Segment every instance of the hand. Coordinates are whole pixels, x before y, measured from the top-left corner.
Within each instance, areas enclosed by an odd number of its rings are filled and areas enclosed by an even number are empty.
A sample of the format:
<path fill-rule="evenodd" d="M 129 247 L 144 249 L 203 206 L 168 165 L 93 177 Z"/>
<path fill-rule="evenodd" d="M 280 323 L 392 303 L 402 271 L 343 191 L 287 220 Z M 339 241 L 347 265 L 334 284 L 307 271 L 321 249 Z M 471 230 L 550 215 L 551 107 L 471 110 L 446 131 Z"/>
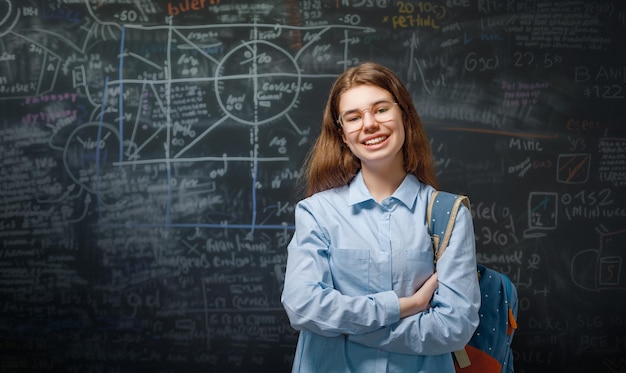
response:
<path fill-rule="evenodd" d="M 410 297 L 405 297 L 399 298 L 400 308 L 400 317 L 402 318 L 416 314 L 429 308 L 430 306 L 430 301 L 434 293 L 438 286 L 438 279 L 436 271 L 434 274 L 429 277 L 419 289 Z"/>

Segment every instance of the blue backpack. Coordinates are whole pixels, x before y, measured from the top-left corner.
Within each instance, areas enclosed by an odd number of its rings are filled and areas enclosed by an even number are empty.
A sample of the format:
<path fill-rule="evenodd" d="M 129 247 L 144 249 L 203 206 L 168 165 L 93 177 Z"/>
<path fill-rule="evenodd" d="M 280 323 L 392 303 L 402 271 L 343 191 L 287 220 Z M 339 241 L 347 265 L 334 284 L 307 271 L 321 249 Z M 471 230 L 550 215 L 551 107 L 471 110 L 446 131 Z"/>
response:
<path fill-rule="evenodd" d="M 480 322 L 470 341 L 463 350 L 454 352 L 456 373 L 514 373 L 513 356 L 511 345 L 514 333 L 517 328 L 517 321 L 518 301 L 516 288 L 507 276 L 493 269 L 478 264 L 477 269 L 479 280 L 481 296 L 481 305 L 479 310 Z M 433 241 L 435 264 L 447 247 L 459 208 L 463 203 L 469 210 L 470 206 L 468 197 L 435 190 L 429 201 L 427 212 L 427 219 L 429 231 Z"/>

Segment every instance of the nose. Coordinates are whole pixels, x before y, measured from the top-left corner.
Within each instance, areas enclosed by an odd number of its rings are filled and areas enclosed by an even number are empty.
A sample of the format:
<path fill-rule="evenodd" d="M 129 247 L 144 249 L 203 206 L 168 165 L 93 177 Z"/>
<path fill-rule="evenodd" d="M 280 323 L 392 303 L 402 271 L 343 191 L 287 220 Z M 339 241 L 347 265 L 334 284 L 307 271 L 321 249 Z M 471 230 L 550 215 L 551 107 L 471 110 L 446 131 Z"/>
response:
<path fill-rule="evenodd" d="M 371 110 L 366 110 L 362 112 L 363 120 L 363 127 L 367 129 L 367 128 L 371 128 L 377 126 L 378 124 Z"/>

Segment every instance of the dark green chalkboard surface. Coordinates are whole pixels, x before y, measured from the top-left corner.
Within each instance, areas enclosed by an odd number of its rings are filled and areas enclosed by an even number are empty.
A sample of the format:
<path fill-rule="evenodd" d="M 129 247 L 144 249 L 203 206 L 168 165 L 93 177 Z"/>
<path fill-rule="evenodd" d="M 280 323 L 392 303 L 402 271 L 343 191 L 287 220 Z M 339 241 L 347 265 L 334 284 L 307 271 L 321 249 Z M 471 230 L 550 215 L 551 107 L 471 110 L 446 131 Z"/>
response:
<path fill-rule="evenodd" d="M 298 334 L 291 329 L 279 301 L 286 263 L 286 245 L 293 232 L 293 207 L 300 197 L 295 189 L 302 161 L 319 130 L 322 110 L 331 83 L 342 70 L 366 60 L 378 61 L 394 69 L 410 89 L 432 142 L 442 189 L 471 196 L 479 261 L 508 274 L 520 292 L 519 327 L 514 339 L 515 367 L 517 372 L 626 372 L 626 4 L 621 1 L 444 0 L 420 1 L 358 0 L 243 1 L 225 0 L 128 1 L 124 0 L 0 0 L 0 372 L 289 372 Z"/>

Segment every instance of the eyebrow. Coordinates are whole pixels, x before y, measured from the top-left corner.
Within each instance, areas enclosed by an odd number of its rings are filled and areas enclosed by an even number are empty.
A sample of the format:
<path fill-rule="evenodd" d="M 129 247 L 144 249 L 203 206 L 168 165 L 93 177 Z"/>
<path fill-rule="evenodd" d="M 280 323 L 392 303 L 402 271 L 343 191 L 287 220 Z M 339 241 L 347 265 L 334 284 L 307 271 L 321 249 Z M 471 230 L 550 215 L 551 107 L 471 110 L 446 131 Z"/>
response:
<path fill-rule="evenodd" d="M 387 102 L 389 103 L 393 103 L 395 102 L 391 99 L 385 98 L 384 99 L 380 99 L 370 104 L 369 107 L 372 107 L 379 104 Z M 361 110 L 361 108 L 352 108 L 354 109 L 349 109 L 340 113 L 341 115 L 349 113 L 357 112 Z"/>

